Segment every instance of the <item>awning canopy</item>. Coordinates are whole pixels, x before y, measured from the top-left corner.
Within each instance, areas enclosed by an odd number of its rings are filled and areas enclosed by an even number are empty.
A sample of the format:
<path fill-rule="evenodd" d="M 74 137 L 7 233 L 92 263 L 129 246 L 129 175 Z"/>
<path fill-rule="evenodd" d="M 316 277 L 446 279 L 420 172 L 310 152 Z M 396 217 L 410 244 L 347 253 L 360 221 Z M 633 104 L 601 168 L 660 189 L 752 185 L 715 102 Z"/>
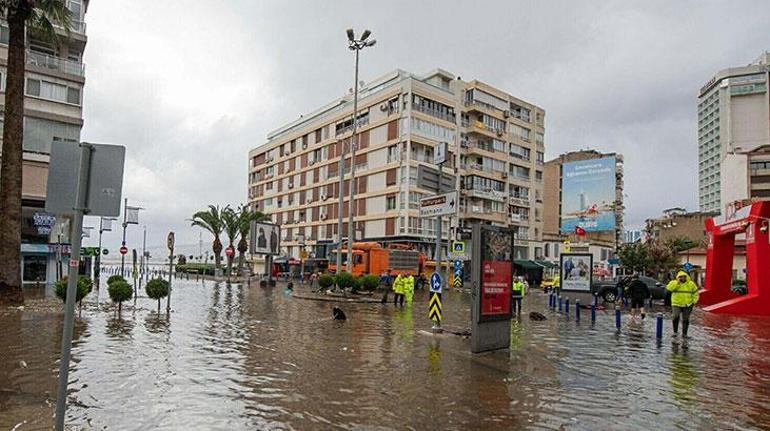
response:
<path fill-rule="evenodd" d="M 539 265 L 533 261 L 529 260 L 514 260 L 514 264 L 522 267 L 525 269 L 534 269 L 538 270 L 543 268 L 543 266 Z"/>
<path fill-rule="evenodd" d="M 559 265 L 556 264 L 548 261 L 536 260 L 535 263 L 549 269 L 555 269 L 559 268 Z"/>

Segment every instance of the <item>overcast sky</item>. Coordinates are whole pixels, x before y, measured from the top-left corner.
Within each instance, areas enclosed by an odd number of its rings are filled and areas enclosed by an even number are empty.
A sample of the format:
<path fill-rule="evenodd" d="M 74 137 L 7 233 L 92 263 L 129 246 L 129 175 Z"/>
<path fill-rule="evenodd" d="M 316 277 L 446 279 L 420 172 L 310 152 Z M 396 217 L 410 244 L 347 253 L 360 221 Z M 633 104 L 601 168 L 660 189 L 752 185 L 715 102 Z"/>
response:
<path fill-rule="evenodd" d="M 769 1 L 557 1 L 456 2 L 452 1 L 333 2 L 198 0 L 94 0 L 88 9 L 83 141 L 126 145 L 128 156 L 123 193 L 131 205 L 144 206 L 140 221 L 148 227 L 148 244 L 162 245 L 169 230 L 176 231 L 178 244 L 198 242 L 198 230 L 190 228 L 187 218 L 210 203 L 238 205 L 247 199 L 247 150 L 265 142 L 268 132 L 344 94 L 353 82 L 353 56 L 347 48 L 345 28 L 371 29 L 379 44 L 361 54 L 361 79 L 368 81 L 398 67 L 419 74 L 440 67 L 469 80 L 480 79 L 546 109 L 546 159 L 566 151 L 588 148 L 625 155 L 626 224 L 633 226 L 673 205 L 697 209 L 696 95 L 699 88 L 720 68 L 749 63 L 770 47 Z M 141 227 L 130 226 L 129 247 L 141 246 Z M 113 250 L 121 239 L 118 231 L 104 235 L 105 245 Z M 204 247 L 211 241 L 204 233 Z"/>

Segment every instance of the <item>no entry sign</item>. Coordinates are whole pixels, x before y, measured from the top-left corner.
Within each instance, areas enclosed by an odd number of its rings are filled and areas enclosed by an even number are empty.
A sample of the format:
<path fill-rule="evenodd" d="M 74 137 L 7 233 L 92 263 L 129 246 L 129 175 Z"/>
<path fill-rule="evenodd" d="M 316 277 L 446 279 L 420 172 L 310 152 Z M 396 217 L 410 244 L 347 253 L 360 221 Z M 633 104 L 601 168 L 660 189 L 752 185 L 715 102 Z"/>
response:
<path fill-rule="evenodd" d="M 123 255 L 127 254 L 128 250 L 129 249 L 125 246 L 121 246 L 119 250 L 119 252 Z"/>

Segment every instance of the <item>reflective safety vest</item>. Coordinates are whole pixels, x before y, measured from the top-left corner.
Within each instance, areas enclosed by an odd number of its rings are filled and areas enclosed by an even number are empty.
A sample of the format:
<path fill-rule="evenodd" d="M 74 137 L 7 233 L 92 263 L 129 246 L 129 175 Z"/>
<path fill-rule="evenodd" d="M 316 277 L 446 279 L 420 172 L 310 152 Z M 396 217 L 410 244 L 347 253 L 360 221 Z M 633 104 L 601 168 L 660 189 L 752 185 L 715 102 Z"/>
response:
<path fill-rule="evenodd" d="M 512 287 L 513 295 L 516 296 L 522 296 L 524 295 L 525 287 L 523 283 L 519 281 L 515 281 L 512 283 Z"/>

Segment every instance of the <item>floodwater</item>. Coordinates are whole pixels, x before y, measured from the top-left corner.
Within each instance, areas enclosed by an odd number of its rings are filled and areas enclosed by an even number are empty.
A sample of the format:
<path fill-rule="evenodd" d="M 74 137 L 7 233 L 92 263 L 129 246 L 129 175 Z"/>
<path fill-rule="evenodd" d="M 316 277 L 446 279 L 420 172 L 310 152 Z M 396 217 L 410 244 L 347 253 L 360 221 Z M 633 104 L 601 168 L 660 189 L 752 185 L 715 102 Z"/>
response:
<path fill-rule="evenodd" d="M 615 332 L 613 315 L 600 312 L 595 327 L 590 324 L 589 313 L 583 310 L 581 323 L 546 310 L 547 296 L 534 291 L 525 298 L 525 309 L 544 312 L 548 321 L 513 320 L 511 350 L 478 355 L 468 353 L 469 340 L 450 335 L 436 339 L 419 331 L 429 329 L 426 292 L 418 292 L 413 307 L 396 310 L 392 304 L 344 304 L 348 321 L 331 321 L 331 303 L 293 299 L 280 288 L 176 280 L 170 316 L 156 313 L 157 303 L 143 296 L 124 305 L 121 318 L 117 318 L 104 287 L 87 298 L 76 327 L 71 370 L 67 425 L 73 429 L 145 430 L 150 429 L 352 429 L 475 429 L 665 430 L 770 429 L 770 320 L 696 314 L 688 343 L 670 337 L 670 321 L 666 320 L 664 341 L 656 343 L 653 319 L 630 325 L 624 317 L 622 332 Z M 54 409 L 62 320 L 61 305 L 51 300 L 30 299 L 23 310 L 0 308 L 0 429 L 49 429 Z M 470 296 L 462 292 L 447 292 L 444 298 L 446 326 L 468 327 Z"/>

